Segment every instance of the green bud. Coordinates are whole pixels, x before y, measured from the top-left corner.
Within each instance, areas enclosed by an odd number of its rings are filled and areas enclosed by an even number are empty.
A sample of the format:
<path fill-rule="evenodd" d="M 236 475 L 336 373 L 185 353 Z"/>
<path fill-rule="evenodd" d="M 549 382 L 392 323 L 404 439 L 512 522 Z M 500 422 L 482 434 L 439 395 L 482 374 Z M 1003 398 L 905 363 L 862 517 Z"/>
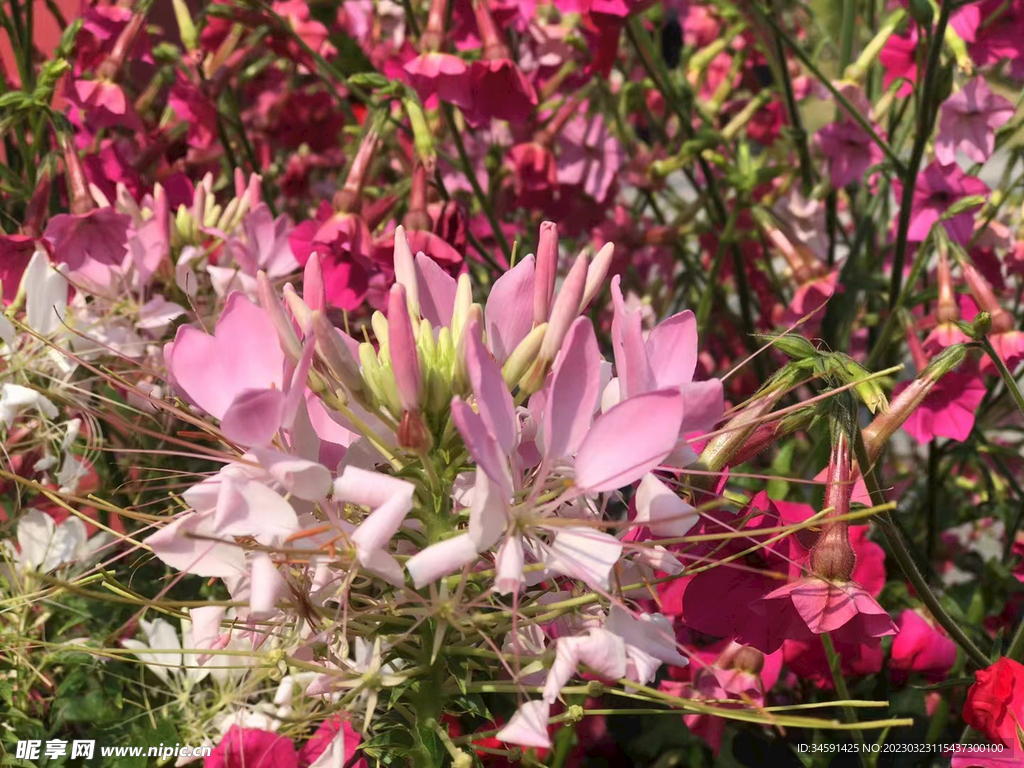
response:
<path fill-rule="evenodd" d="M 436 164 L 436 151 L 433 137 L 422 108 L 418 100 L 410 95 L 403 99 L 403 104 L 409 117 L 412 129 L 414 147 L 417 155 L 428 171 L 432 171 Z"/>
<path fill-rule="evenodd" d="M 910 0 L 909 5 L 909 11 L 914 20 L 923 26 L 930 28 L 934 20 L 934 12 L 930 0 Z"/>
<path fill-rule="evenodd" d="M 547 326 L 545 323 L 534 328 L 519 344 L 506 361 L 502 369 L 502 376 L 507 386 L 513 387 L 525 376 L 530 366 L 538 356 Z"/>
<path fill-rule="evenodd" d="M 757 340 L 764 342 L 768 342 L 794 360 L 801 360 L 819 356 L 819 350 L 808 340 L 802 336 L 793 334 L 777 335 L 757 334 Z"/>
<path fill-rule="evenodd" d="M 173 9 L 179 29 L 179 34 L 186 50 L 190 52 L 196 49 L 198 40 L 196 29 L 191 17 L 191 12 L 184 0 L 172 0 Z"/>
<path fill-rule="evenodd" d="M 582 706 L 573 704 L 569 706 L 566 711 L 566 719 L 570 722 L 577 723 L 583 720 L 585 716 L 585 711 Z"/>
<path fill-rule="evenodd" d="M 828 371 L 847 384 L 854 383 L 853 390 L 869 409 L 873 413 L 887 413 L 889 407 L 888 400 L 881 385 L 877 379 L 868 379 L 872 375 L 865 368 L 848 356 L 842 353 L 833 353 L 829 359 Z"/>
<path fill-rule="evenodd" d="M 992 315 L 986 311 L 981 311 L 975 316 L 970 335 L 976 339 L 984 338 L 991 330 L 992 324 Z"/>

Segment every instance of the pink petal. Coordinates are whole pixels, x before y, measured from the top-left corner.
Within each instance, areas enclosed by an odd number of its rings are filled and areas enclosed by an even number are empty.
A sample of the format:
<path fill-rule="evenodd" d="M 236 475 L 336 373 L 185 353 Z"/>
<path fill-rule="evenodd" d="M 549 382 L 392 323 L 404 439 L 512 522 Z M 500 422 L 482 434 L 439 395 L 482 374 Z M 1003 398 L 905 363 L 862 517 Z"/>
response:
<path fill-rule="evenodd" d="M 708 432 L 722 419 L 724 412 L 724 392 L 722 383 L 718 378 L 705 381 L 687 383 L 680 386 L 679 391 L 683 398 L 683 417 L 680 431 L 680 435 Z"/>
<path fill-rule="evenodd" d="M 266 553 L 259 552 L 254 554 L 251 561 L 250 589 L 250 618 L 258 620 L 268 618 L 278 612 L 277 603 L 286 589 L 286 583 L 273 562 Z"/>
<path fill-rule="evenodd" d="M 657 391 L 633 397 L 618 404 L 598 418 L 585 437 L 576 457 L 576 471 L 575 484 L 585 492 L 596 493 L 617 489 L 632 483 L 657 466 L 669 455 L 675 446 L 683 414 L 683 397 L 676 391 Z"/>
<path fill-rule="evenodd" d="M 480 415 L 476 413 L 463 401 L 457 397 L 452 399 L 451 410 L 452 419 L 473 459 L 499 486 L 507 499 L 511 494 L 512 486 L 507 460 L 496 440 L 490 433 Z"/>
<path fill-rule="evenodd" d="M 623 547 L 619 540 L 608 534 L 584 527 L 560 528 L 547 552 L 546 564 L 550 570 L 581 580 L 596 589 L 609 590 L 611 570 L 619 560 Z"/>
<path fill-rule="evenodd" d="M 592 323 L 588 318 L 578 318 L 570 328 L 555 364 L 543 418 L 543 438 L 545 459 L 556 460 L 575 453 L 590 426 L 599 393 L 601 359 Z"/>
<path fill-rule="evenodd" d="M 406 561 L 406 568 L 411 576 L 415 587 L 419 589 L 443 576 L 450 574 L 473 562 L 478 556 L 476 544 L 468 534 L 463 534 L 429 546 Z"/>
<path fill-rule="evenodd" d="M 498 367 L 482 342 L 476 321 L 474 320 L 464 329 L 466 367 L 476 400 L 479 415 L 503 452 L 507 454 L 513 451 L 518 441 L 518 423 L 512 398 Z"/>
<path fill-rule="evenodd" d="M 523 580 L 523 572 L 525 561 L 522 539 L 517 535 L 507 537 L 500 550 L 496 559 L 496 570 L 495 589 L 500 594 L 516 593 L 520 590 Z"/>
<path fill-rule="evenodd" d="M 221 418 L 221 430 L 228 439 L 241 445 L 250 446 L 266 445 L 271 441 L 281 425 L 284 416 L 286 396 L 280 389 L 250 389 L 238 394 Z"/>
<path fill-rule="evenodd" d="M 502 365 L 512 352 L 531 330 L 534 286 L 534 259 L 529 255 L 496 280 L 489 294 L 485 310 L 485 328 L 489 346 L 497 363 Z"/>
<path fill-rule="evenodd" d="M 490 548 L 499 540 L 507 525 L 509 513 L 507 497 L 503 496 L 500 486 L 478 467 L 475 473 L 475 482 L 469 520 L 469 535 L 475 543 L 478 551 L 483 551 Z"/>
<path fill-rule="evenodd" d="M 456 281 L 433 260 L 421 252 L 415 256 L 415 267 L 419 291 L 419 305 L 421 316 L 429 321 L 433 327 L 445 327 L 450 326 L 454 307 L 457 285 Z"/>
<path fill-rule="evenodd" d="M 313 501 L 324 499 L 330 493 L 332 484 L 331 474 L 327 468 L 318 463 L 266 448 L 254 448 L 253 452 L 261 464 L 278 483 L 289 493 L 301 499 Z"/>
<path fill-rule="evenodd" d="M 691 311 L 686 310 L 668 318 L 650 331 L 645 347 L 657 388 L 664 388 L 688 383 L 692 381 L 697 361 L 697 330 L 695 317 Z"/>
<path fill-rule="evenodd" d="M 512 717 L 507 725 L 496 734 L 496 738 L 503 742 L 531 748 L 549 749 L 552 745 L 547 729 L 547 724 L 550 712 L 550 705 L 542 700 L 533 700 L 523 704 Z"/>
<path fill-rule="evenodd" d="M 611 289 L 614 312 L 612 324 L 612 342 L 616 372 L 619 378 L 620 396 L 626 398 L 647 392 L 654 387 L 654 377 L 648 359 L 648 355 L 642 335 L 642 323 L 640 313 L 636 311 L 630 312 L 626 310 L 623 297 L 619 286 L 620 278 L 617 274 L 611 281 Z"/>
<path fill-rule="evenodd" d="M 634 522 L 645 523 L 655 536 L 667 538 L 685 536 L 697 521 L 699 517 L 694 508 L 685 502 L 673 491 L 653 474 L 648 474 L 642 479 L 636 494 L 636 502 L 637 514 Z"/>

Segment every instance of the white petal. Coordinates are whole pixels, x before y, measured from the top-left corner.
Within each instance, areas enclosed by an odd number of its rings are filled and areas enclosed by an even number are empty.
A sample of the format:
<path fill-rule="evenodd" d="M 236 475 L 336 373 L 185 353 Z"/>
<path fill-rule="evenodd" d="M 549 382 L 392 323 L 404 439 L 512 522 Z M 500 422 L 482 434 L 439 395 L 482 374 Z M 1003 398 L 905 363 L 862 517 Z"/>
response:
<path fill-rule="evenodd" d="M 636 522 L 645 523 L 654 535 L 667 538 L 672 537 L 685 536 L 697 521 L 699 516 L 694 508 L 680 498 L 667 486 L 653 474 L 646 474 L 639 485 L 636 496 Z"/>
<path fill-rule="evenodd" d="M 506 743 L 527 747 L 547 749 L 553 746 L 547 731 L 547 724 L 550 713 L 550 705 L 542 700 L 533 700 L 522 705 L 513 716 L 507 725 L 496 734 L 496 738 Z"/>
<path fill-rule="evenodd" d="M 547 553 L 546 562 L 548 567 L 555 572 L 581 580 L 596 589 L 607 590 L 610 584 L 610 573 L 622 553 L 622 544 L 611 535 L 586 527 L 560 529 L 556 535 Z"/>

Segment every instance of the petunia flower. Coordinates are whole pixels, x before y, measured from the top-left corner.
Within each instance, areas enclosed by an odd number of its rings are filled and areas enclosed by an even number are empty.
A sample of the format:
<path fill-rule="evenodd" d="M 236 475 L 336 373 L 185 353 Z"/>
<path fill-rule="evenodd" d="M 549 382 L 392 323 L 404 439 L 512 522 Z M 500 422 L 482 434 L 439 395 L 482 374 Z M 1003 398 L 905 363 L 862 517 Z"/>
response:
<path fill-rule="evenodd" d="M 866 177 L 869 168 L 879 163 L 883 158 L 883 153 L 871 136 L 866 132 L 862 126 L 850 119 L 841 119 L 824 127 L 817 132 L 816 137 L 818 145 L 828 161 L 832 188 L 841 189 L 851 183 L 860 182 Z"/>
<path fill-rule="evenodd" d="M 934 161 L 920 172 L 914 191 L 911 216 L 908 233 L 908 239 L 915 242 L 922 242 L 927 238 L 932 226 L 944 216 L 953 204 L 965 197 L 989 193 L 987 185 L 978 178 L 966 175 L 956 164 L 945 166 Z M 965 245 L 973 234 L 975 212 L 980 204 L 943 221 L 943 225 L 952 240 Z"/>
<path fill-rule="evenodd" d="M 583 192 L 599 203 L 605 201 L 625 157 L 621 142 L 610 132 L 601 115 L 595 115 L 591 117 L 581 116 L 567 122 L 560 135 L 557 165 L 557 179 L 560 184 L 582 188 Z"/>
<path fill-rule="evenodd" d="M 897 619 L 899 633 L 893 641 L 891 655 L 890 668 L 905 674 L 913 672 L 925 675 L 927 679 L 936 682 L 942 681 L 957 660 L 957 646 L 953 641 L 916 610 L 908 609 L 901 613 Z"/>
<path fill-rule="evenodd" d="M 995 146 L 995 131 L 1011 119 L 1015 112 L 1015 106 L 1010 101 L 992 92 L 982 77 L 975 77 L 942 104 L 938 131 L 935 141 L 935 158 L 944 165 L 955 163 L 958 150 L 975 163 L 984 163 L 991 157 Z"/>
<path fill-rule="evenodd" d="M 911 415 L 903 423 L 903 429 L 920 444 L 927 444 L 936 437 L 945 437 L 961 442 L 967 439 L 974 425 L 976 411 L 988 389 L 978 373 L 953 371 L 943 376 Z M 908 387 L 910 382 L 901 382 L 894 390 L 894 397 Z"/>
<path fill-rule="evenodd" d="M 895 34 L 890 36 L 878 54 L 878 59 L 883 67 L 883 88 L 888 89 L 892 83 L 898 80 L 903 81 L 895 93 L 898 98 L 904 98 L 912 94 L 917 78 L 917 63 L 918 35 L 916 27 L 912 26 L 907 36 Z"/>

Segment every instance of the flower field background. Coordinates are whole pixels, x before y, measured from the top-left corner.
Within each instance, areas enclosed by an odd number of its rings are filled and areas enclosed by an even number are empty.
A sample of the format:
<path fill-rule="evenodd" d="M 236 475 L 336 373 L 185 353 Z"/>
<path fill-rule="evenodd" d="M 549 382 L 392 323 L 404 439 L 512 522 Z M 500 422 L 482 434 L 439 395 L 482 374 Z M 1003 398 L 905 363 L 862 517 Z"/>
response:
<path fill-rule="evenodd" d="M 1020 331 L 1024 285 L 1024 2 L 1020 0 L 719 0 L 445 0 L 3 1 L 0 23 L 0 765 L 258 768 L 586 766 L 1024 766 L 1024 332 Z M 104 755 L 102 746 L 208 745 L 208 757 Z M 94 742 L 87 757 L 67 745 Z"/>

